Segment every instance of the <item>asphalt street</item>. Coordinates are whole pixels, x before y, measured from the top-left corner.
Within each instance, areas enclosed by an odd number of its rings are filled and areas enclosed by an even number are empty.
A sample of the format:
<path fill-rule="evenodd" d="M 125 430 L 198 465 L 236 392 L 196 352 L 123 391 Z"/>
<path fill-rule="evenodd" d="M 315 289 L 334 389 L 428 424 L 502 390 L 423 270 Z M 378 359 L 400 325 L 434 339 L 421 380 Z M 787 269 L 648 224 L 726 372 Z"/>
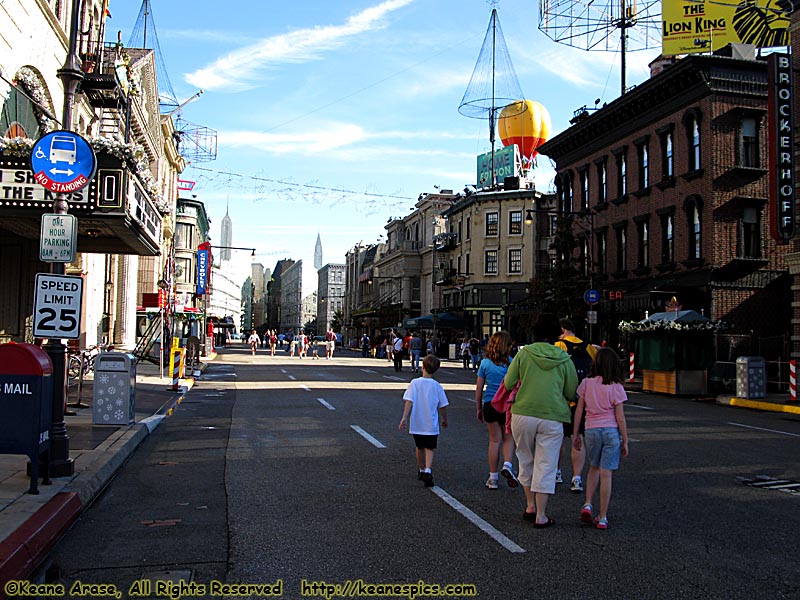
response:
<path fill-rule="evenodd" d="M 451 361 L 436 374 L 448 393 L 450 427 L 441 434 L 434 466 L 435 487 L 427 490 L 417 478 L 411 437 L 397 429 L 410 369 L 397 374 L 389 362 L 342 352 L 332 361 L 256 355 L 237 348 L 220 354 L 176 411 L 145 442 L 51 554 L 47 579 L 71 589 L 75 582 L 116 585 L 123 598 L 142 591 L 141 581 L 162 582 L 143 597 L 167 597 L 172 581 L 194 582 L 199 597 L 219 597 L 223 590 L 248 598 L 266 595 L 267 588 L 246 590 L 211 588 L 211 582 L 281 585 L 282 598 L 364 596 L 365 584 L 467 584 L 482 598 L 795 598 L 800 596 L 800 571 L 796 566 L 800 510 L 800 493 L 743 484 L 759 476 L 800 481 L 800 419 L 795 416 L 735 409 L 708 401 L 631 393 L 626 409 L 632 451 L 615 476 L 609 530 L 600 531 L 577 521 L 583 498 L 560 485 L 548 508 L 557 525 L 540 531 L 520 519 L 525 500 L 521 489 L 485 489 L 487 432 L 474 416 L 474 374 Z M 469 597 L 469 587 L 452 589 L 453 597 Z M 361 581 L 339 590 L 320 586 Z"/>

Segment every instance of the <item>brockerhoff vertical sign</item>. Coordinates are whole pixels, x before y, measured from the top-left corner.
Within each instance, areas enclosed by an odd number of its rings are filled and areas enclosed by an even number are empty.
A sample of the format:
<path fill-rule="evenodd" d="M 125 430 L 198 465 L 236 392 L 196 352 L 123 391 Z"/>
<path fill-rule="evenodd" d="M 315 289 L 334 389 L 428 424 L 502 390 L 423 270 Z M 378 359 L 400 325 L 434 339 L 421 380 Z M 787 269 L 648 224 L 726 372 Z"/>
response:
<path fill-rule="evenodd" d="M 776 53 L 768 55 L 769 85 L 770 202 L 771 233 L 775 240 L 786 243 L 794 237 L 795 229 L 794 154 L 793 149 L 792 84 L 791 57 L 787 54 Z"/>

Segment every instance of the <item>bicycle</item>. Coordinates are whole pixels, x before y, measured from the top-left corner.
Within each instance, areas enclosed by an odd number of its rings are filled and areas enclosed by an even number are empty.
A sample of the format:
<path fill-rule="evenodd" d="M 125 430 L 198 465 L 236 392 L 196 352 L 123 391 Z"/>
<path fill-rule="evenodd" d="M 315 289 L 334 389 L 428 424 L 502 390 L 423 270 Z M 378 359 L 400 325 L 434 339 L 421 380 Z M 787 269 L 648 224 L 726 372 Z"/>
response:
<path fill-rule="evenodd" d="M 95 362 L 97 357 L 101 352 L 113 350 L 113 346 L 106 344 L 99 344 L 79 352 L 70 354 L 68 361 L 68 378 L 75 380 L 80 379 L 87 374 L 94 371 Z"/>

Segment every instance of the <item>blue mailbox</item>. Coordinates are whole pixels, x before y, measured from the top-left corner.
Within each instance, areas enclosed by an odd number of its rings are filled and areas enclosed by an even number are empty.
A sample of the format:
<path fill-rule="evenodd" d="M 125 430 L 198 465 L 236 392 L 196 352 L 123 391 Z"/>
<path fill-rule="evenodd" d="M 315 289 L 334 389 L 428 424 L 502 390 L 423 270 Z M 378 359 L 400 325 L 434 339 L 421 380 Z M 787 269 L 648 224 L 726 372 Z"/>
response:
<path fill-rule="evenodd" d="M 0 345 L 0 412 L 2 416 L 0 423 L 0 454 L 26 454 L 31 460 L 31 479 L 29 493 L 38 494 L 39 460 L 42 453 L 48 452 L 44 465 L 43 483 L 49 483 L 48 471 L 53 390 L 53 367 L 49 356 L 40 347 L 30 344 L 7 343 Z"/>

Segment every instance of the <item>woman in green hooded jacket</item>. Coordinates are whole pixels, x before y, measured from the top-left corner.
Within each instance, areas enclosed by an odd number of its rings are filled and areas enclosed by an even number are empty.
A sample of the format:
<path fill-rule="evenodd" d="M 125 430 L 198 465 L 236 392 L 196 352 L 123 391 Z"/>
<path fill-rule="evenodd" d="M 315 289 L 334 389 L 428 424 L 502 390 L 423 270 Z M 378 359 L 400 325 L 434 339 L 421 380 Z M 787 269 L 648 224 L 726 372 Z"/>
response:
<path fill-rule="evenodd" d="M 575 366 L 567 352 L 553 345 L 562 333 L 557 315 L 541 312 L 534 325 L 534 342 L 523 347 L 512 362 L 504 379 L 505 389 L 512 390 L 519 381 L 520 385 L 511 408 L 511 429 L 516 445 L 516 452 L 519 463 L 518 479 L 524 489 L 526 497 L 526 508 L 522 519 L 534 522 L 535 528 L 543 528 L 554 524 L 553 520 L 546 515 L 547 500 L 555 491 L 555 480 L 559 453 L 563 438 L 563 423 L 571 423 L 569 402 L 574 401 L 578 382 Z"/>

